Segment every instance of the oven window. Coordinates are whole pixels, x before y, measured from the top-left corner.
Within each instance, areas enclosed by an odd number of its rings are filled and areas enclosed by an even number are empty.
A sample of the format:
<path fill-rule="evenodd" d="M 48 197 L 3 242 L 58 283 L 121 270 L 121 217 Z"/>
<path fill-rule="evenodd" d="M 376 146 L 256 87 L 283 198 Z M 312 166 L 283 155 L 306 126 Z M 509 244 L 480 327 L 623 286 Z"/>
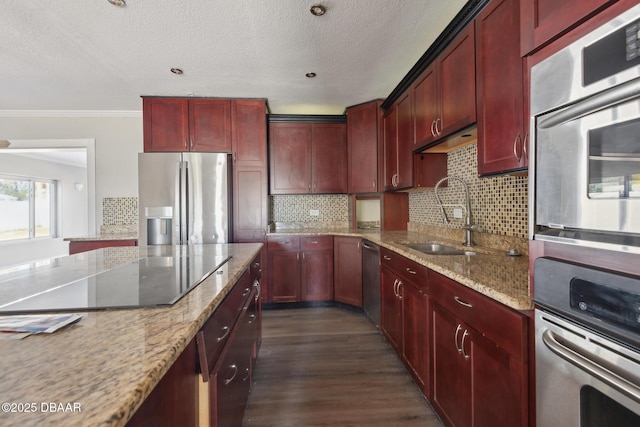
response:
<path fill-rule="evenodd" d="M 616 124 L 588 131 L 589 147 L 589 183 L 588 194 L 589 198 L 605 198 L 609 199 L 632 198 L 640 198 L 640 118 Z"/>
<path fill-rule="evenodd" d="M 609 427 L 636 426 L 640 426 L 640 416 L 594 388 L 590 386 L 583 386 L 580 391 L 580 412 L 581 414 L 580 427 Z"/>

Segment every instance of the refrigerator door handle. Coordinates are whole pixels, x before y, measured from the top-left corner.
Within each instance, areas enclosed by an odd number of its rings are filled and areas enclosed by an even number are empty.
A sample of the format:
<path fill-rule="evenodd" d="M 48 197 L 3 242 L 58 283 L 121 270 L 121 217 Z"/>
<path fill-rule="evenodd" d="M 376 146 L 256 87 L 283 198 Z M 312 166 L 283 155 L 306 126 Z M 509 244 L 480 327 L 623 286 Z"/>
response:
<path fill-rule="evenodd" d="M 179 230 L 177 243 L 182 244 L 186 243 L 187 234 L 186 233 L 186 223 L 187 219 L 186 214 L 186 196 L 185 191 L 186 187 L 185 176 L 185 168 L 184 161 L 179 161 L 178 178 L 177 182 L 178 186 L 177 198 L 178 210 L 178 224 Z"/>
<path fill-rule="evenodd" d="M 183 161 L 183 174 L 184 178 L 183 185 L 184 192 L 182 202 L 183 202 L 184 212 L 182 221 L 182 225 L 184 229 L 184 233 L 183 238 L 181 244 L 188 244 L 190 239 L 190 233 L 189 226 L 190 214 L 189 210 L 190 204 L 190 200 L 189 175 L 189 161 Z"/>

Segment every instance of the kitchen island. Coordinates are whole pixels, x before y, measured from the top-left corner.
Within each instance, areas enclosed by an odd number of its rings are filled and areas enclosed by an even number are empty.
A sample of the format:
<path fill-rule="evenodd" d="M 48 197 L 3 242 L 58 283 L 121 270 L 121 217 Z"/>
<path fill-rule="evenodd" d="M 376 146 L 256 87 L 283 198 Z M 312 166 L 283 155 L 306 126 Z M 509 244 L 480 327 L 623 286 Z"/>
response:
<path fill-rule="evenodd" d="M 21 340 L 0 340 L 0 399 L 3 404 L 3 411 L 0 415 L 0 426 L 47 425 L 82 426 L 94 425 L 119 426 L 126 424 L 164 376 L 250 265 L 254 257 L 260 252 L 262 244 L 228 244 L 217 246 L 231 258 L 217 271 L 191 290 L 173 305 L 147 308 L 115 309 L 78 312 L 84 316 L 79 322 L 52 334 L 33 335 Z M 116 247 L 49 260 L 60 268 L 55 274 L 75 275 L 80 264 L 93 271 L 104 271 L 122 265 L 136 258 L 144 247 Z M 27 265 L 23 269 L 15 268 L 0 275 L 0 285 L 10 287 L 9 277 L 33 278 L 32 286 L 40 286 L 37 265 Z M 84 257 L 79 265 L 74 257 Z"/>

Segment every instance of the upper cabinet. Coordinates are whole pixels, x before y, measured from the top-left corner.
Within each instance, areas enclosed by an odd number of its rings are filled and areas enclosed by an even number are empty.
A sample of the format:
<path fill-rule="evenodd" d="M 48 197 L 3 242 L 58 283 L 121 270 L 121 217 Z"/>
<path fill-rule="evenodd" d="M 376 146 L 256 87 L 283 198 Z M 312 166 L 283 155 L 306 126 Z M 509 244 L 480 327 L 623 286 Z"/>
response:
<path fill-rule="evenodd" d="M 346 123 L 326 123 L 274 122 L 269 124 L 270 194 L 347 193 L 347 160 Z"/>
<path fill-rule="evenodd" d="M 143 103 L 144 152 L 153 152 L 172 151 L 231 152 L 231 101 L 226 99 L 145 97 Z"/>
<path fill-rule="evenodd" d="M 476 121 L 475 74 L 475 57 L 474 26 L 473 22 L 464 28 L 436 59 L 418 78 L 411 87 L 414 119 L 414 139 L 411 144 L 415 148 L 420 148 L 460 130 Z"/>
<path fill-rule="evenodd" d="M 347 109 L 348 173 L 348 193 L 374 193 L 382 190 L 382 167 L 383 155 L 382 118 L 379 100 L 358 105 Z"/>
<path fill-rule="evenodd" d="M 263 99 L 234 99 L 231 104 L 232 130 L 232 141 L 233 161 L 235 165 L 262 167 L 266 167 L 267 156 L 266 135 L 267 130 L 266 115 L 266 101 Z"/>
<path fill-rule="evenodd" d="M 560 35 L 566 32 L 601 9 L 615 2 L 617 0 L 520 0 L 521 44 L 520 52 L 523 57 Z"/>
<path fill-rule="evenodd" d="M 411 99 L 411 93 L 407 92 L 401 96 L 398 100 L 385 114 L 383 119 L 384 135 L 384 190 L 396 190 L 410 188 L 413 184 L 413 159 L 412 155 L 413 143 L 413 119 Z"/>
<path fill-rule="evenodd" d="M 520 22 L 519 17 L 520 0 L 492 0 L 477 17 L 475 22 L 476 32 L 477 113 L 478 111 L 477 126 L 478 173 L 482 175 L 525 169 L 528 164 L 527 142 L 528 138 L 527 120 L 525 118 L 525 95 L 523 64 L 519 51 Z"/>

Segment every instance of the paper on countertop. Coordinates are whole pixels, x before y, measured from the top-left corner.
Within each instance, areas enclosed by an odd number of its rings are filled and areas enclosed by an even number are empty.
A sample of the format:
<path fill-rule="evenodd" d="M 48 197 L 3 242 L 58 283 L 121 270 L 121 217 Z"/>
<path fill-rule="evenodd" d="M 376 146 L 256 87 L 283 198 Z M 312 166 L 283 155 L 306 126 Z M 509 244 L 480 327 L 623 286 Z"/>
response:
<path fill-rule="evenodd" d="M 26 315 L 4 316 L 0 316 L 0 331 L 12 333 L 52 333 L 63 327 L 76 322 L 80 320 L 83 316 L 78 314 L 41 314 L 37 315 Z"/>

